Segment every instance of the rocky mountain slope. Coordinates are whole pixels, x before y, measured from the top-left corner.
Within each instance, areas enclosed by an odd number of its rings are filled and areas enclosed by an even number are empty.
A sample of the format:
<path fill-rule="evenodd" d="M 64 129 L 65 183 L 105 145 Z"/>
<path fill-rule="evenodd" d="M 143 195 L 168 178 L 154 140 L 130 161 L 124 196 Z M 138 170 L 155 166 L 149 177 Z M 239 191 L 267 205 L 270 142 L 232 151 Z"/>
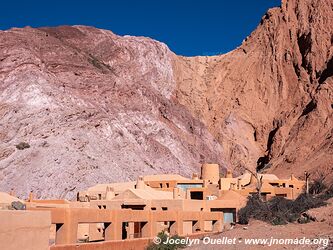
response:
<path fill-rule="evenodd" d="M 98 183 L 134 179 L 140 175 L 159 173 L 178 173 L 188 176 L 199 167 L 201 162 L 217 162 L 224 168 L 235 169 L 240 173 L 244 167 L 278 173 L 282 178 L 293 172 L 301 177 L 304 170 L 331 173 L 333 169 L 332 113 L 333 109 L 333 45 L 333 3 L 329 0 L 284 0 L 281 7 L 269 10 L 256 29 L 243 43 L 240 47 L 227 54 L 209 57 L 180 57 L 171 52 L 164 44 L 144 37 L 118 36 L 109 31 L 82 26 L 47 28 L 15 28 L 0 32 L 0 190 L 9 191 L 13 188 L 20 197 L 25 197 L 32 189 L 40 197 L 74 197 L 77 191 Z M 24 148 L 24 141 L 31 147 Z"/>
<path fill-rule="evenodd" d="M 135 179 L 139 175 L 158 173 L 180 173 L 188 176 L 203 160 L 219 161 L 222 148 L 201 121 L 194 118 L 186 108 L 177 101 L 173 95 L 176 85 L 172 69 L 172 54 L 165 45 L 147 38 L 119 37 L 108 31 L 79 26 L 75 27 L 44 28 L 38 29 L 25 28 L 0 32 L 1 56 L 1 181 L 0 188 L 7 190 L 13 187 L 21 196 L 33 189 L 40 197 L 73 197 L 76 191 L 98 183 Z M 15 147 L 21 142 L 27 142 L 31 147 L 19 150 Z"/>
<path fill-rule="evenodd" d="M 329 0 L 314 1 L 310 0 L 283 0 L 281 8 L 271 8 L 262 19 L 256 30 L 244 40 L 241 46 L 228 54 L 212 57 L 181 58 L 176 62 L 177 98 L 186 106 L 205 124 L 218 141 L 222 144 L 224 151 L 223 155 L 231 166 L 246 166 L 274 172 L 284 176 L 293 172 L 301 176 L 305 170 L 318 170 L 330 173 L 333 169 L 333 141 L 332 137 L 333 127 L 332 119 L 333 103 L 333 2 Z"/>

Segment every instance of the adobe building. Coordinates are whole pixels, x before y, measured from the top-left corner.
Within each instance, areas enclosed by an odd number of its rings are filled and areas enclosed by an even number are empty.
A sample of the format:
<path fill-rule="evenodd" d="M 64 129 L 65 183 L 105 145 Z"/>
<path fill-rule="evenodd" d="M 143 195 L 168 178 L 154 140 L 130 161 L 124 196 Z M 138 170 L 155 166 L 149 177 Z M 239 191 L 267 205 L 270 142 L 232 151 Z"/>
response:
<path fill-rule="evenodd" d="M 200 179 L 197 173 L 194 173 L 191 179 L 178 175 L 172 175 L 168 174 L 144 176 L 139 177 L 138 181 L 106 184 L 101 184 L 91 187 L 84 191 L 78 193 L 77 200 L 83 202 L 102 200 L 106 200 L 107 190 L 112 190 L 112 195 L 108 197 L 114 199 L 121 194 L 128 190 L 145 190 L 147 198 L 151 192 L 153 198 L 156 190 L 165 192 L 169 192 L 169 197 L 171 197 L 171 192 L 177 199 L 192 200 L 215 200 L 227 191 L 231 190 L 245 197 L 253 193 L 257 193 L 257 178 L 250 173 L 246 173 L 238 177 L 234 177 L 231 171 L 227 172 L 226 176 L 221 178 L 218 164 L 202 164 Z M 280 179 L 276 176 L 272 174 L 258 174 L 258 178 L 261 179 L 261 193 L 266 200 L 274 196 L 281 196 L 290 199 L 294 199 L 302 192 L 305 182 L 299 180 L 293 175 L 288 179 Z"/>
<path fill-rule="evenodd" d="M 77 244 L 90 242 L 86 249 L 103 249 L 116 248 L 128 249 L 133 248 L 144 249 L 158 232 L 165 231 L 171 235 L 176 234 L 183 236 L 199 237 L 199 235 L 221 232 L 224 226 L 237 221 L 237 211 L 246 204 L 248 195 L 256 192 L 260 183 L 262 198 L 267 199 L 276 196 L 281 196 L 290 199 L 295 199 L 302 191 L 305 182 L 296 179 L 293 175 L 288 179 L 280 179 L 276 176 L 271 174 L 259 174 L 255 176 L 249 173 L 236 177 L 229 170 L 224 177 L 220 177 L 219 164 L 202 164 L 201 174 L 194 173 L 190 179 L 176 174 L 169 174 L 140 176 L 136 181 L 116 183 L 99 184 L 78 193 L 76 201 L 60 200 L 36 200 L 31 192 L 27 201 L 22 201 L 12 196 L 0 193 L 0 208 L 7 210 L 6 214 L 0 213 L 1 218 L 13 216 L 16 211 L 11 211 L 12 201 L 18 201 L 24 204 L 25 211 L 20 211 L 22 220 L 13 220 L 12 225 L 8 225 L 9 228 L 27 227 L 33 231 L 25 237 L 35 238 L 38 234 L 42 238 L 39 244 L 30 249 L 46 249 L 44 244 L 49 243 L 51 250 L 60 250 L 66 243 L 66 249 L 75 249 Z M 40 213 L 40 220 L 34 220 L 38 213 Z M 30 219 L 35 221 L 29 224 Z M 8 235 L 2 237 L 13 237 Z"/>
<path fill-rule="evenodd" d="M 265 200 L 266 200 L 274 196 L 280 196 L 284 197 L 288 199 L 295 199 L 303 190 L 305 183 L 306 182 L 298 180 L 293 174 L 289 179 L 280 179 L 276 176 L 272 174 L 258 174 L 258 178 L 261 179 L 261 194 Z M 219 183 L 220 185 L 220 190 L 234 190 L 239 193 L 245 196 L 252 194 L 257 192 L 258 182 L 256 177 L 249 173 L 246 173 L 236 178 L 232 177 L 232 173 L 230 171 L 225 178 L 221 178 Z"/>
<path fill-rule="evenodd" d="M 191 179 L 178 175 L 165 174 L 161 175 L 140 176 L 136 182 L 130 182 L 103 184 L 99 184 L 90 188 L 86 191 L 78 192 L 78 201 L 89 202 L 92 208 L 116 210 L 120 209 L 133 210 L 156 211 L 202 211 L 219 212 L 223 214 L 224 224 L 236 222 L 237 211 L 246 204 L 247 196 L 257 192 L 257 179 L 251 173 L 246 173 L 238 177 L 233 177 L 232 172 L 228 171 L 225 177 L 220 178 L 219 164 L 203 164 L 201 170 L 201 177 L 194 173 Z M 281 196 L 291 199 L 295 199 L 302 191 L 305 182 L 297 180 L 292 174 L 291 179 L 280 179 L 274 175 L 270 174 L 259 174 L 259 179 L 261 179 L 261 194 L 265 200 L 275 196 Z M 134 237 L 139 232 L 134 230 L 135 225 L 127 225 L 123 230 L 128 231 L 128 237 Z M 184 232 L 189 232 L 191 229 L 184 228 Z M 91 232 L 96 230 L 89 229 Z M 205 229 L 209 228 L 208 224 Z"/>
<path fill-rule="evenodd" d="M 23 249 L 33 249 L 40 250 L 49 248 L 49 236 L 51 224 L 51 215 L 49 211 L 36 211 L 18 210 L 14 210 L 13 205 L 17 208 L 19 207 L 14 203 L 23 205 L 22 208 L 24 208 L 24 201 L 6 193 L 0 192 L 0 249 L 12 250 Z"/>

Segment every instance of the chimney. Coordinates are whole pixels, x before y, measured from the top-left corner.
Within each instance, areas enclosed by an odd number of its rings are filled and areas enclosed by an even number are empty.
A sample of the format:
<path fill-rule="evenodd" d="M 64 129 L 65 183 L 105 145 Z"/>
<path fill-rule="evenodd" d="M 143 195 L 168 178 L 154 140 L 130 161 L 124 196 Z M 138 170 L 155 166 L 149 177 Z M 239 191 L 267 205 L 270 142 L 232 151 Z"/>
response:
<path fill-rule="evenodd" d="M 137 181 L 136 186 L 135 188 L 138 189 L 144 189 L 145 188 L 145 184 L 144 181 L 143 176 L 139 176 Z"/>
<path fill-rule="evenodd" d="M 194 180 L 198 180 L 199 178 L 198 173 L 193 173 L 192 176 L 193 181 Z"/>
<path fill-rule="evenodd" d="M 29 196 L 28 201 L 31 202 L 32 202 L 34 198 L 33 192 L 32 190 L 29 194 Z"/>
<path fill-rule="evenodd" d="M 15 193 L 13 188 L 12 188 L 9 194 L 9 195 L 14 196 L 15 196 Z"/>
<path fill-rule="evenodd" d="M 240 190 L 241 188 L 240 179 L 238 177 L 237 182 L 237 189 Z"/>
<path fill-rule="evenodd" d="M 108 186 L 106 188 L 106 193 L 105 200 L 110 200 L 114 198 L 115 197 L 115 193 L 113 188 Z"/>
<path fill-rule="evenodd" d="M 233 178 L 233 175 L 231 170 L 227 170 L 226 178 Z"/>

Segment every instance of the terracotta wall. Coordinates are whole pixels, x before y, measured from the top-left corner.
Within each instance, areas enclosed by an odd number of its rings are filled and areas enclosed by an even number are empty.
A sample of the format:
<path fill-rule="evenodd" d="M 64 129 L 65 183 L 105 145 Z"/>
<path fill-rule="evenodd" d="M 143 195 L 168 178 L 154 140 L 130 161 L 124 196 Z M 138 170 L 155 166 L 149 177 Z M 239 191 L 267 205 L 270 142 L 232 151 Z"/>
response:
<path fill-rule="evenodd" d="M 151 238 L 144 238 L 140 239 L 135 239 L 129 240 L 123 241 L 125 240 L 112 241 L 93 243 L 81 244 L 61 245 L 51 246 L 50 250 L 108 250 L 112 249 L 131 250 L 144 250 L 149 245 L 152 240 Z"/>
<path fill-rule="evenodd" d="M 0 210 L 0 249 L 9 250 L 18 250 L 22 249 L 27 250 L 45 250 L 49 249 L 49 237 L 51 222 L 51 215 L 49 211 L 30 211 Z"/>
<path fill-rule="evenodd" d="M 93 243 L 79 244 L 58 245 L 50 247 L 50 250 L 109 250 L 113 249 L 118 250 L 145 250 L 149 244 L 151 244 L 153 238 L 142 238 L 140 239 L 134 239 L 123 241 L 125 240 L 110 241 Z M 192 239 L 197 238 L 202 238 L 205 236 L 211 236 L 215 234 L 209 233 L 210 234 L 204 233 L 196 233 L 189 236 L 188 237 Z"/>

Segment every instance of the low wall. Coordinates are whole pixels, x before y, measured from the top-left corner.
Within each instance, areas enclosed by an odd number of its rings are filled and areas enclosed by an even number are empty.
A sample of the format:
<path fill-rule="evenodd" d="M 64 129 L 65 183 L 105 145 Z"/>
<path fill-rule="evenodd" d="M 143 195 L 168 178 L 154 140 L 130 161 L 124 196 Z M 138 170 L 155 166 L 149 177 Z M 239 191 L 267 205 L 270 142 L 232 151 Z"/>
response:
<path fill-rule="evenodd" d="M 117 240 L 113 241 L 106 241 L 94 243 L 66 244 L 68 245 L 55 245 L 50 247 L 50 250 L 114 250 L 112 249 L 117 250 L 119 249 L 124 250 L 145 250 L 149 244 L 153 243 L 153 238 L 142 238 L 138 239 Z M 183 237 L 189 237 L 190 239 L 201 238 L 205 237 L 206 236 L 210 236 L 220 234 L 218 233 L 196 233 Z"/>
<path fill-rule="evenodd" d="M 152 242 L 152 238 L 142 238 L 138 239 L 123 240 L 111 241 L 106 241 L 94 243 L 69 244 L 67 245 L 55 245 L 50 247 L 50 250 L 113 250 L 111 249 L 118 250 L 118 249 L 125 250 L 143 250 Z"/>
<path fill-rule="evenodd" d="M 50 211 L 27 211 L 5 210 L 0 210 L 0 249 L 9 250 L 47 250 L 49 247 L 49 237 L 51 222 L 51 215 Z"/>
<path fill-rule="evenodd" d="M 47 210 L 51 211 L 52 224 L 56 224 L 57 229 L 56 232 L 55 245 L 74 244 L 78 241 L 78 225 L 83 223 L 87 224 L 96 223 L 104 223 L 105 227 L 104 232 L 104 241 L 122 241 L 123 222 L 140 222 L 142 227 L 140 229 L 141 236 L 144 238 L 150 238 L 158 234 L 157 222 L 174 222 L 170 224 L 169 233 L 172 235 L 177 234 L 182 235 L 184 234 L 184 222 L 190 221 L 189 228 L 191 230 L 185 230 L 187 232 L 194 232 L 199 231 L 203 232 L 205 229 L 205 221 L 210 221 L 212 225 L 212 231 L 217 232 L 221 232 L 223 223 L 223 215 L 222 213 L 199 211 L 157 211 L 135 210 L 113 210 L 103 209 L 81 208 L 29 208 L 35 211 L 42 210 L 40 211 Z"/>

